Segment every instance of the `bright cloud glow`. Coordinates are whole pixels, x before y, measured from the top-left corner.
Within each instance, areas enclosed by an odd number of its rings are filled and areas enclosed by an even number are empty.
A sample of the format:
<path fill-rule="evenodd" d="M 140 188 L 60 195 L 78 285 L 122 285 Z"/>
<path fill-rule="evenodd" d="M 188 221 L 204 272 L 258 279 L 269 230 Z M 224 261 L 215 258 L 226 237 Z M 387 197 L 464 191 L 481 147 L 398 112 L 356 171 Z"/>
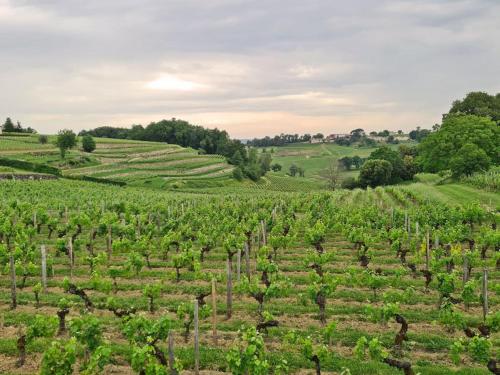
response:
<path fill-rule="evenodd" d="M 160 90 L 175 91 L 193 91 L 201 89 L 208 87 L 205 85 L 190 81 L 181 79 L 175 76 L 171 75 L 163 75 L 157 79 L 146 84 L 146 87 L 150 89 Z"/>

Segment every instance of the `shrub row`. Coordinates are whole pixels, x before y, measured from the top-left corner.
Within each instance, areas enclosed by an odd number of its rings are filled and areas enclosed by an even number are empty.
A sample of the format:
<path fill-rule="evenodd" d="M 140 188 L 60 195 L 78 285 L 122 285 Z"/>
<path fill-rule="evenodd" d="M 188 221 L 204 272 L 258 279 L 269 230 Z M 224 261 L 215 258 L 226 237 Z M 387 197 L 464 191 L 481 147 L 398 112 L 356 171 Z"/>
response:
<path fill-rule="evenodd" d="M 125 186 L 126 184 L 125 182 L 121 181 L 112 180 L 103 178 L 100 178 L 88 176 L 64 176 L 64 178 L 74 180 L 80 180 L 99 183 L 112 185 L 119 186 Z"/>
<path fill-rule="evenodd" d="M 0 158 L 0 166 L 6 166 L 28 171 L 40 173 L 44 173 L 53 175 L 57 176 L 61 176 L 61 171 L 57 168 L 49 166 L 45 164 L 41 164 L 20 160 L 4 158 Z"/>

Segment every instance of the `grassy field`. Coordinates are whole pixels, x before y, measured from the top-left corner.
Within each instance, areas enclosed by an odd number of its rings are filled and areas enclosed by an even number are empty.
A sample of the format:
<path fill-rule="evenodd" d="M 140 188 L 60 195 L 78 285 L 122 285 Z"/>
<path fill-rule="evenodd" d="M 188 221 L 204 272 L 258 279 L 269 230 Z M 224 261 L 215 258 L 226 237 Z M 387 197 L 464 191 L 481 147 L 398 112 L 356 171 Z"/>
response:
<path fill-rule="evenodd" d="M 282 170 L 278 172 L 270 172 L 270 174 L 278 176 L 284 176 L 288 174 L 290 166 L 293 164 L 305 170 L 305 178 L 316 184 L 318 189 L 324 189 L 326 185 L 326 171 L 332 163 L 337 163 L 338 160 L 346 156 L 352 157 L 357 156 L 364 158 L 368 157 L 377 147 L 340 146 L 332 143 L 315 144 L 303 143 L 276 147 L 266 148 L 267 151 L 273 150 L 273 162 L 282 165 Z M 355 177 L 359 174 L 359 170 L 353 170 L 347 171 L 343 170 L 340 175 L 341 179 L 348 177 Z M 391 145 L 389 146 L 396 149 L 399 145 Z"/>

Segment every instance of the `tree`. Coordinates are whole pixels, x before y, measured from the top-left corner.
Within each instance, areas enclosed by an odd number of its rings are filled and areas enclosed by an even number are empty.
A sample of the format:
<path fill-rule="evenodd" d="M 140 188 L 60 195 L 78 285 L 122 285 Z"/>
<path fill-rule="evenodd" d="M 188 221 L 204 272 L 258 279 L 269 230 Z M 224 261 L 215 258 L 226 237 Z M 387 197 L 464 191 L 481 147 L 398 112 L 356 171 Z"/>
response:
<path fill-rule="evenodd" d="M 355 142 L 360 141 L 364 136 L 365 138 L 365 133 L 363 129 L 359 128 L 351 131 L 350 136 L 350 140 L 351 142 Z"/>
<path fill-rule="evenodd" d="M 271 170 L 271 166 L 272 158 L 271 154 L 266 152 L 263 152 L 260 157 L 259 160 L 260 165 L 261 167 L 262 175 Z"/>
<path fill-rule="evenodd" d="M 431 130 L 426 129 L 422 129 L 419 127 L 417 127 L 416 130 L 414 130 L 410 131 L 409 136 L 410 139 L 415 140 L 418 142 L 422 141 L 425 138 L 431 133 Z"/>
<path fill-rule="evenodd" d="M 402 179 L 401 177 L 404 173 L 404 164 L 400 154 L 396 151 L 393 150 L 386 146 L 382 146 L 372 152 L 368 158 L 368 160 L 385 160 L 389 162 L 392 167 L 391 178 L 391 182 L 395 183 L 400 181 Z"/>
<path fill-rule="evenodd" d="M 56 142 L 57 147 L 60 149 L 61 157 L 64 158 L 67 150 L 73 148 L 76 144 L 76 137 L 75 133 L 71 130 L 66 129 L 64 130 L 59 131 Z"/>
<path fill-rule="evenodd" d="M 339 164 L 336 160 L 332 160 L 330 163 L 327 171 L 328 187 L 330 190 L 334 190 L 338 187 L 339 183 L 340 176 L 338 164 Z"/>
<path fill-rule="evenodd" d="M 488 170 L 489 168 L 491 160 L 483 149 L 472 143 L 468 143 L 461 147 L 457 154 L 450 160 L 450 168 L 454 177 L 458 177 L 464 175 L 469 176 L 475 172 Z"/>
<path fill-rule="evenodd" d="M 234 178 L 239 181 L 242 181 L 244 179 L 244 175 L 242 170 L 241 167 L 237 166 L 239 167 L 234 168 L 232 173 Z"/>
<path fill-rule="evenodd" d="M 475 115 L 485 117 L 489 117 L 496 122 L 500 122 L 500 95 L 490 95 L 484 92 L 469 92 L 464 99 L 454 101 L 448 114 L 464 114 Z"/>
<path fill-rule="evenodd" d="M 314 135 L 311 137 L 314 139 L 322 140 L 324 139 L 324 135 L 322 133 L 318 133 Z"/>
<path fill-rule="evenodd" d="M 84 151 L 89 153 L 93 152 L 96 148 L 96 144 L 94 139 L 89 135 L 84 135 L 82 139 L 82 146 Z"/>
<path fill-rule="evenodd" d="M 339 164 L 341 164 L 344 169 L 349 170 L 350 170 L 353 163 L 353 161 L 351 157 L 347 156 L 343 157 L 344 158 L 339 159 Z"/>
<path fill-rule="evenodd" d="M 233 171 L 233 177 L 236 179 L 241 181 L 245 177 L 247 177 L 254 181 L 258 181 L 260 177 L 266 174 L 271 168 L 272 157 L 270 153 L 264 152 L 259 157 L 255 148 L 251 148 L 247 154 L 246 150 L 241 151 L 237 150 L 228 161 L 232 164 L 238 166 Z"/>
<path fill-rule="evenodd" d="M 12 118 L 7 117 L 5 122 L 2 127 L 2 132 L 15 132 L 15 127 L 11 119 Z"/>
<path fill-rule="evenodd" d="M 38 140 L 40 144 L 46 144 L 48 143 L 48 139 L 47 135 L 39 135 Z"/>
<path fill-rule="evenodd" d="M 384 185 L 389 184 L 391 180 L 392 168 L 391 163 L 386 160 L 376 159 L 366 161 L 361 169 L 359 178 L 360 182 L 360 185 L 364 187 L 368 186 L 375 187 L 380 185 Z"/>
<path fill-rule="evenodd" d="M 423 171 L 433 173 L 451 168 L 450 164 L 452 159 L 458 154 L 463 146 L 467 144 L 473 144 L 484 151 L 494 165 L 500 163 L 500 155 L 497 153 L 500 146 L 500 128 L 495 122 L 490 119 L 473 115 L 450 114 L 445 117 L 439 130 L 432 133 L 421 142 L 418 146 L 418 156 L 416 160 L 421 167 Z"/>
<path fill-rule="evenodd" d="M 354 165 L 355 169 L 359 169 L 362 165 L 363 164 L 363 160 L 360 156 L 356 155 L 352 157 L 351 162 L 352 160 L 352 165 Z"/>
<path fill-rule="evenodd" d="M 272 165 L 271 168 L 274 172 L 278 172 L 281 171 L 282 167 L 283 166 L 277 163 L 276 163 Z"/>
<path fill-rule="evenodd" d="M 229 163 L 234 165 L 239 166 L 243 165 L 244 161 L 244 159 L 240 150 L 237 150 L 228 160 Z"/>
<path fill-rule="evenodd" d="M 289 172 L 290 176 L 295 177 L 298 172 L 298 167 L 294 164 L 292 164 L 289 169 Z"/>
<path fill-rule="evenodd" d="M 387 138 L 387 143 L 396 144 L 400 142 L 393 136 L 393 135 L 389 135 Z"/>

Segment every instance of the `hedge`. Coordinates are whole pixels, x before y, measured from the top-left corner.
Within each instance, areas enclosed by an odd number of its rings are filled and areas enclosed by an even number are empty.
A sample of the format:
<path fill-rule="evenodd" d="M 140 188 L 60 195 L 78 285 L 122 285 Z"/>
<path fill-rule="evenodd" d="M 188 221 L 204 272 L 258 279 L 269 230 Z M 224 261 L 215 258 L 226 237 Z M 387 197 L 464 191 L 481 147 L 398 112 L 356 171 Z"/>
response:
<path fill-rule="evenodd" d="M 90 176 L 64 176 L 64 178 L 74 180 L 80 180 L 92 182 L 100 183 L 119 186 L 124 186 L 127 184 L 126 183 L 122 181 L 108 180 L 110 179 L 92 177 Z"/>
<path fill-rule="evenodd" d="M 41 164 L 25 161 L 13 159 L 3 158 L 0 157 L 0 166 L 6 166 L 28 171 L 40 173 L 44 173 L 59 176 L 61 176 L 61 171 L 57 168 L 49 166 L 45 164 Z"/>
<path fill-rule="evenodd" d="M 0 136 L 9 137 L 29 137 L 35 135 L 35 133 L 29 133 L 11 132 L 2 132 L 1 134 L 0 132 Z"/>

